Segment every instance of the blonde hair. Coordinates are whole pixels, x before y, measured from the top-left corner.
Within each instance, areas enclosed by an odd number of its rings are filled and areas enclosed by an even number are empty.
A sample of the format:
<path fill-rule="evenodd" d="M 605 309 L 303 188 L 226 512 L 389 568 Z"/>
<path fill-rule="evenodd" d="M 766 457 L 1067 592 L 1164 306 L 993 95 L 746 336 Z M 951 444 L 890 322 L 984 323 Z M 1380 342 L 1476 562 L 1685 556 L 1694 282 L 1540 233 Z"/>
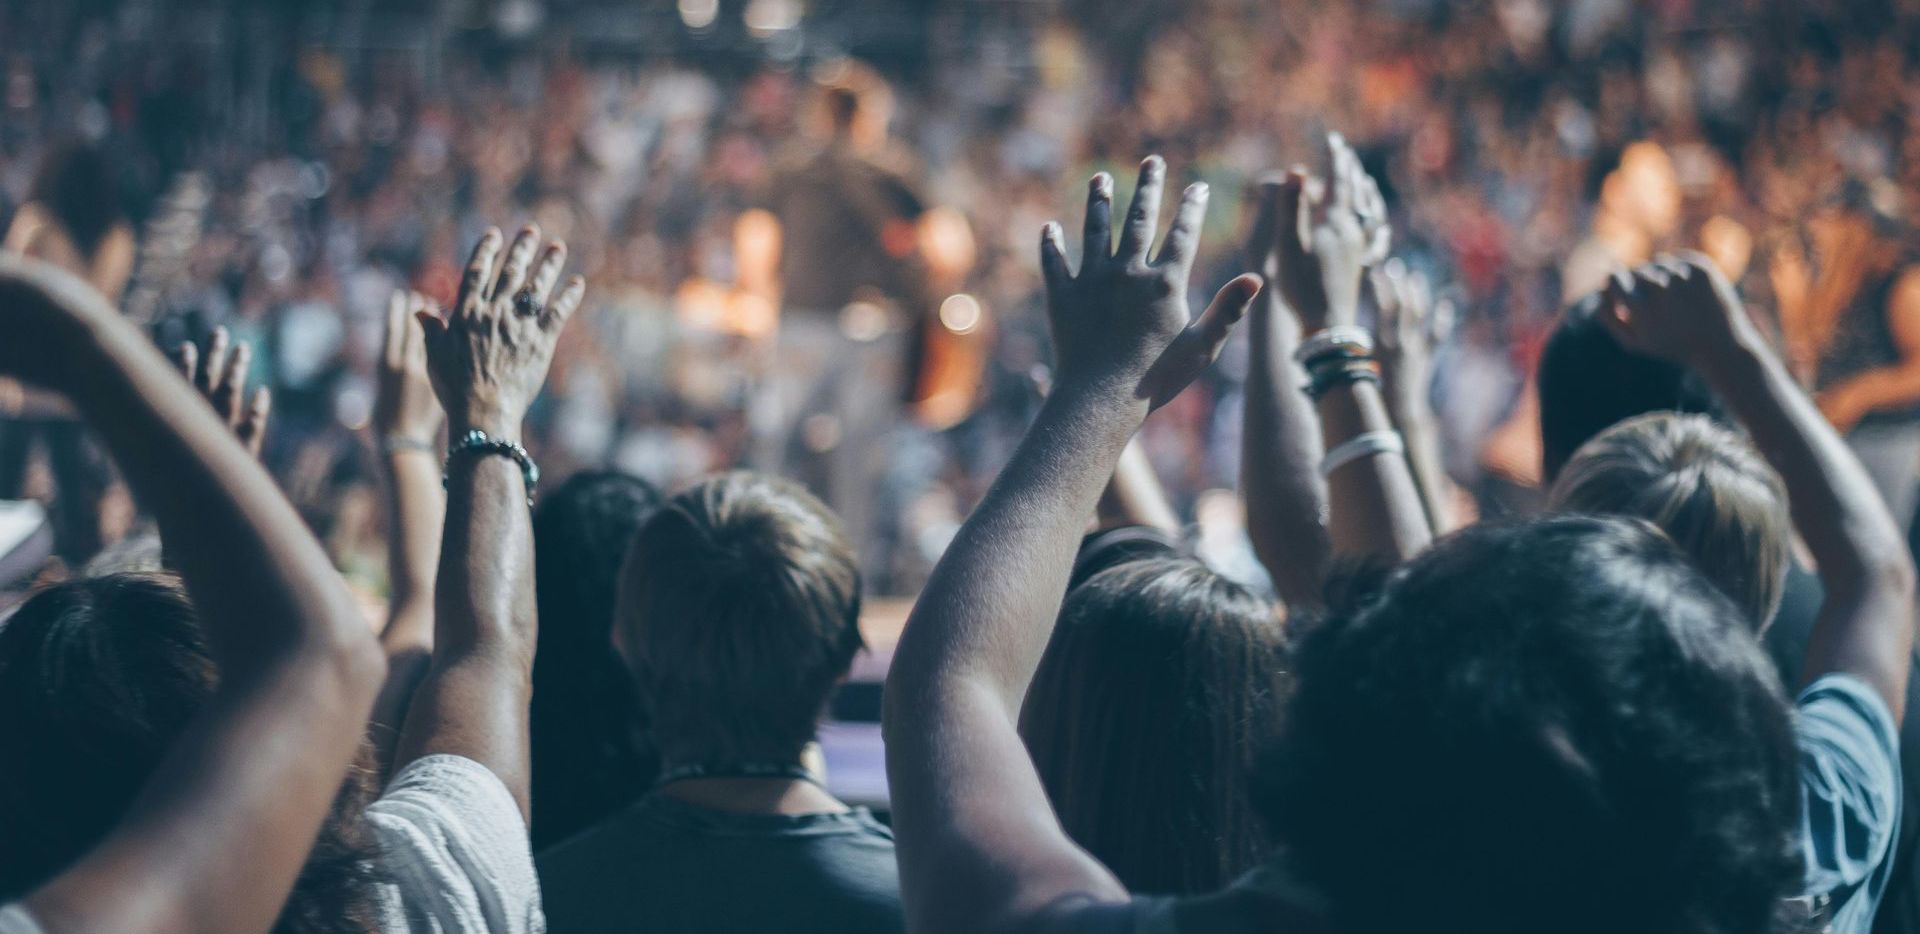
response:
<path fill-rule="evenodd" d="M 1550 507 L 1553 511 L 1634 516 L 1655 524 L 1688 554 L 1698 569 L 1753 617 L 1756 631 L 1770 623 L 1781 599 L 1789 559 L 1792 528 L 1783 482 L 1744 438 L 1702 416 L 1671 413 L 1646 414 L 1617 424 L 1582 446 L 1564 468 L 1550 494 Z"/>

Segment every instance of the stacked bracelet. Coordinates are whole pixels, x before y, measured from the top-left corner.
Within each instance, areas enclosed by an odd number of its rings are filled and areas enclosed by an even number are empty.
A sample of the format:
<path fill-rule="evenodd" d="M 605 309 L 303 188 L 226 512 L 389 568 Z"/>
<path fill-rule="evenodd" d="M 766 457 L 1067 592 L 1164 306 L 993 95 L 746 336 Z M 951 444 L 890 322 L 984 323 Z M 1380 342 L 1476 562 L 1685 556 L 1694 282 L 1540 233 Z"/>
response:
<path fill-rule="evenodd" d="M 1405 453 L 1405 441 L 1397 431 L 1383 430 L 1363 433 L 1335 447 L 1324 456 L 1320 469 L 1323 477 L 1330 477 L 1338 469 L 1361 459 L 1382 454 L 1400 455 Z"/>
<path fill-rule="evenodd" d="M 1310 369 L 1308 382 L 1304 389 L 1310 399 L 1317 402 L 1337 387 L 1364 382 L 1380 383 L 1381 371 L 1377 362 L 1368 358 L 1324 362 Z"/>
<path fill-rule="evenodd" d="M 1307 337 L 1295 353 L 1295 360 L 1303 366 L 1310 368 L 1319 363 L 1334 359 L 1372 359 L 1375 347 L 1372 335 L 1366 329 L 1342 324 L 1322 330 Z"/>
<path fill-rule="evenodd" d="M 485 431 L 475 429 L 467 432 L 452 443 L 447 456 L 447 466 L 449 471 L 455 458 L 466 454 L 481 455 L 498 455 L 507 457 L 518 464 L 523 474 L 529 507 L 533 502 L 534 493 L 540 474 L 539 469 L 523 446 L 515 442 L 490 437 Z"/>
<path fill-rule="evenodd" d="M 1363 328 L 1343 325 L 1326 329 L 1309 336 L 1296 351 L 1295 358 L 1306 372 L 1308 379 L 1303 389 L 1314 402 L 1319 400 L 1336 388 L 1361 382 L 1380 382 L 1380 368 L 1374 357 L 1374 342 L 1371 334 Z"/>

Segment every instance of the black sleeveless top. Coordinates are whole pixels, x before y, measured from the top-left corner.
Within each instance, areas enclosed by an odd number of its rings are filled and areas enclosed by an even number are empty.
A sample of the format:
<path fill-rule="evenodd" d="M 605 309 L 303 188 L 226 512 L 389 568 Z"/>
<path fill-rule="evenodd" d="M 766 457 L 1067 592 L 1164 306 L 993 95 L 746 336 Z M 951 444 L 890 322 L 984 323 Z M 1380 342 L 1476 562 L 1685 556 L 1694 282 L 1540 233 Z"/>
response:
<path fill-rule="evenodd" d="M 1869 280 L 1843 314 L 1819 359 L 1815 382 L 1817 390 L 1825 390 L 1865 372 L 1898 364 L 1903 358 L 1893 334 L 1889 314 L 1889 307 L 1896 283 L 1908 266 L 1903 262 Z M 1861 426 L 1906 424 L 1920 421 L 1920 401 L 1910 404 L 1871 411 L 1860 422 Z"/>

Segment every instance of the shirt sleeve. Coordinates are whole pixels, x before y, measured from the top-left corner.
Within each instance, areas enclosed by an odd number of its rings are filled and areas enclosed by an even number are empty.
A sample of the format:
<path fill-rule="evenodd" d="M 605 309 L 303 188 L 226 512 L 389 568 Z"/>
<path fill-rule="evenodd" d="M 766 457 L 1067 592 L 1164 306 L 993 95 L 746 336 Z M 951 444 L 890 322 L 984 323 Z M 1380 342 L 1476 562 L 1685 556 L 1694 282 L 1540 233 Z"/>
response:
<path fill-rule="evenodd" d="M 18 904 L 0 905 L 0 934 L 44 934 L 44 931 L 27 912 L 24 907 Z"/>
<path fill-rule="evenodd" d="M 490 932 L 494 934 L 542 934 L 545 924 L 526 824 L 510 792 L 493 772 L 470 758 L 436 754 L 409 763 L 393 780 L 386 791 L 366 812 L 382 852 L 382 865 L 398 890 L 402 909 L 411 930 L 441 932 Z"/>
<path fill-rule="evenodd" d="M 1890 870 L 1890 854 L 1901 817 L 1901 780 L 1897 748 L 1897 727 L 1889 709 L 1867 684 L 1854 676 L 1838 674 L 1821 677 L 1802 692 L 1795 708 L 1803 803 L 1802 838 L 1806 867 L 1806 895 L 1830 898 L 1833 905 L 1871 910 L 1885 889 Z M 1865 905 L 1847 906 L 1861 892 Z"/>

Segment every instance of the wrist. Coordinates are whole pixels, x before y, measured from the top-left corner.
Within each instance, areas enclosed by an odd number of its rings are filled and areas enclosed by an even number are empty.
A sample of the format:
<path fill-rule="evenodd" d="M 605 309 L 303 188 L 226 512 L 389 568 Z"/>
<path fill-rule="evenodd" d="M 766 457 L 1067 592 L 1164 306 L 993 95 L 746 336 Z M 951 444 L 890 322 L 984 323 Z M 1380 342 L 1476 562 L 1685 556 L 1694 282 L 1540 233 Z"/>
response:
<path fill-rule="evenodd" d="M 1687 361 L 1687 365 L 1696 371 L 1716 390 L 1722 390 L 1726 385 L 1764 372 L 1770 361 L 1776 359 L 1759 334 L 1743 334 L 1721 344 L 1704 348 Z"/>
<path fill-rule="evenodd" d="M 450 438 L 457 439 L 477 430 L 483 432 L 492 438 L 518 442 L 521 438 L 523 418 L 500 409 L 489 409 L 472 408 L 460 414 L 449 413 L 448 424 Z"/>

